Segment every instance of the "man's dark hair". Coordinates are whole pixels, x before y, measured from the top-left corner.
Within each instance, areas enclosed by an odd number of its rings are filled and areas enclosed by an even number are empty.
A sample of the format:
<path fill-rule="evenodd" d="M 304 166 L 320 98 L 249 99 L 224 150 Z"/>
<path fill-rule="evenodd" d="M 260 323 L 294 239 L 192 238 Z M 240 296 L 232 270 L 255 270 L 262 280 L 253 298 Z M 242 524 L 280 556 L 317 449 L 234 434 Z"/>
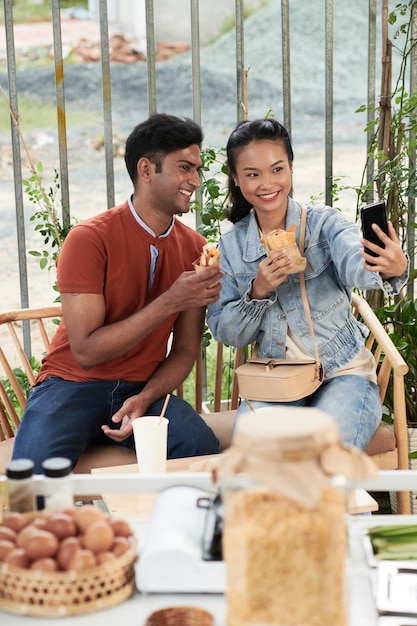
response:
<path fill-rule="evenodd" d="M 125 161 L 128 173 L 134 185 L 136 184 L 137 174 L 137 163 L 143 157 L 147 158 L 156 165 L 156 171 L 161 171 L 163 157 L 172 152 L 183 149 L 195 144 L 201 147 L 203 139 L 203 132 L 199 125 L 189 118 L 182 118 L 162 113 L 155 113 L 146 120 L 136 126 L 127 138 L 125 152 Z"/>

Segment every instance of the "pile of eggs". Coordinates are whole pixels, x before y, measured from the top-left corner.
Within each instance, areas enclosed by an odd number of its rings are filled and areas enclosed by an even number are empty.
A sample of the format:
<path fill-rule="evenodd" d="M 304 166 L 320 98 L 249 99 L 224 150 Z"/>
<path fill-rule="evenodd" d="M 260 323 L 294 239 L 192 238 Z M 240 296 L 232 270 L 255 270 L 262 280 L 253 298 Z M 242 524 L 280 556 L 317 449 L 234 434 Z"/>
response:
<path fill-rule="evenodd" d="M 62 511 L 40 511 L 38 515 L 30 517 L 13 511 L 7 515 L 0 526 L 0 562 L 26 569 L 49 571 L 82 571 L 113 560 L 127 551 L 131 544 L 132 530 L 125 520 L 110 518 L 92 504 L 79 507 L 72 507 Z"/>

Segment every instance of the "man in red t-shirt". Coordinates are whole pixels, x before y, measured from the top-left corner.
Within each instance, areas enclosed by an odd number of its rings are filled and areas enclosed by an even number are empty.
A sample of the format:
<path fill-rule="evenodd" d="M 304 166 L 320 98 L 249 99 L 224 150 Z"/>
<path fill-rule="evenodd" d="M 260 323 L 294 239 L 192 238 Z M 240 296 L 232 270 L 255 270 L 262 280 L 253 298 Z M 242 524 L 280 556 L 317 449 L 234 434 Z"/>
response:
<path fill-rule="evenodd" d="M 104 437 L 117 444 L 134 447 L 131 422 L 135 418 L 148 414 L 159 415 L 165 395 L 177 388 L 189 373 L 197 356 L 204 326 L 205 307 L 219 298 L 221 272 L 218 267 L 211 267 L 201 274 L 193 270 L 192 263 L 200 254 L 205 239 L 198 233 L 177 220 L 174 215 L 189 212 L 191 195 L 199 186 L 200 151 L 203 138 L 201 128 L 191 120 L 164 114 L 155 114 L 132 131 L 126 142 L 125 162 L 134 187 L 133 195 L 122 204 L 74 226 L 68 234 L 57 262 L 57 277 L 64 317 L 52 341 L 51 350 L 44 359 L 16 437 L 13 458 L 32 458 L 39 473 L 43 459 L 55 456 L 69 457 L 75 465 L 80 455 L 92 442 Z M 165 415 L 169 418 L 168 441 L 168 458 L 217 453 L 218 438 L 188 403 L 172 395 Z"/>

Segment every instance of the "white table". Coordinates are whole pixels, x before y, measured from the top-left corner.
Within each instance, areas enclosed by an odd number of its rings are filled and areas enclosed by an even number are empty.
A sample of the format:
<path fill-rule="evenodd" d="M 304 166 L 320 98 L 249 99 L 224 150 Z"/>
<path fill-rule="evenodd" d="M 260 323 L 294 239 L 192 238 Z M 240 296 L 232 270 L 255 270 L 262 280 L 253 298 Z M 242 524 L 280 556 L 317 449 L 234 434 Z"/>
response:
<path fill-rule="evenodd" d="M 170 606 L 195 606 L 206 609 L 212 613 L 215 619 L 215 626 L 227 626 L 225 597 L 220 594 L 150 594 L 145 596 L 136 591 L 130 599 L 112 608 L 82 616 L 59 618 L 39 618 L 13 615 L 0 611 L 0 623 L 9 626 L 69 626 L 144 626 L 147 618 L 153 611 Z M 351 553 L 353 558 L 348 560 L 348 584 L 349 626 L 383 626 L 382 618 L 378 621 L 373 599 L 373 593 L 372 589 L 373 577 L 366 563 L 365 554 L 360 535 L 360 529 L 363 524 L 370 523 L 363 518 L 354 521 L 350 520 L 350 536 L 352 540 Z M 145 524 L 136 522 L 131 524 L 139 537 L 143 537 Z M 378 522 L 383 522 L 386 517 L 388 523 L 392 523 L 394 516 L 378 516 Z M 401 626 L 407 624 L 402 619 Z M 417 625 L 417 620 L 409 623 Z M 384 623 L 389 626 L 389 622 Z"/>
<path fill-rule="evenodd" d="M 136 591 L 131 598 L 115 607 L 81 616 L 61 618 L 39 618 L 15 615 L 0 611 L 0 623 L 9 626 L 83 626 L 145 626 L 146 620 L 153 611 L 170 606 L 196 606 L 210 611 L 215 619 L 215 626 L 227 626 L 227 610 L 225 597 L 221 594 L 154 594 L 144 595 Z M 367 565 L 365 553 L 361 538 L 361 528 L 366 524 L 385 523 L 391 524 L 399 520 L 415 524 L 415 516 L 378 516 L 377 520 L 371 516 L 348 516 L 347 518 L 351 545 L 347 565 L 349 626 L 394 626 L 417 625 L 417 619 L 413 620 L 383 617 L 378 619 L 375 608 L 372 586 L 373 582 L 373 572 Z M 139 493 L 156 490 L 157 485 L 178 479 L 176 474 L 150 478 L 147 483 L 153 488 L 147 488 L 144 480 L 138 481 L 136 475 L 126 474 L 123 481 L 111 473 L 98 476 L 75 477 L 74 482 L 80 493 L 97 493 L 97 485 L 104 492 L 113 493 L 117 491 L 132 494 L 132 490 Z M 141 544 L 146 527 L 145 514 L 142 519 L 132 519 L 131 524 Z M 181 482 L 189 478 L 190 484 L 204 484 L 207 477 L 182 474 Z M 369 481 L 364 483 L 364 488 L 372 490 L 387 490 L 378 483 Z M 394 476 L 390 480 L 393 485 L 398 478 Z M 417 477 L 417 473 L 410 477 L 414 481 Z M 396 488 L 408 488 L 408 484 Z"/>
<path fill-rule="evenodd" d="M 125 517 L 129 519 L 141 520 L 148 519 L 156 494 L 149 493 L 145 494 L 140 494 L 140 498 L 133 498 L 123 493 L 112 493 L 108 490 L 102 496 L 110 513 L 115 516 Z M 371 497 L 369 493 L 363 489 L 350 489 L 348 496 L 348 512 L 352 514 L 377 512 L 378 508 L 378 504 L 375 499 Z M 203 463 L 207 463 L 218 458 L 218 455 L 207 455 L 200 457 L 191 457 L 175 459 L 167 461 L 167 470 L 168 474 L 186 472 L 193 472 L 193 466 L 198 466 Z M 129 464 L 127 465 L 93 469 L 92 473 L 98 476 L 103 476 L 109 473 L 116 475 L 125 475 L 137 473 L 138 469 L 137 464 Z"/>

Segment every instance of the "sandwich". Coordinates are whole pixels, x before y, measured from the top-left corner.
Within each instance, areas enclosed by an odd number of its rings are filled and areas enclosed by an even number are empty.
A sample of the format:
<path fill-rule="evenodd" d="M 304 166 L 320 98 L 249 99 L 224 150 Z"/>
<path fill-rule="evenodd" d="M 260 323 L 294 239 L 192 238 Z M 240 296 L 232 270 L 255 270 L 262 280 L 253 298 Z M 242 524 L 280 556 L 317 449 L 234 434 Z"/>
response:
<path fill-rule="evenodd" d="M 206 267 L 214 265 L 219 265 L 220 261 L 220 252 L 213 243 L 206 243 L 203 247 L 200 257 L 198 261 L 198 265 L 202 267 Z"/>
<path fill-rule="evenodd" d="M 193 262 L 193 266 L 196 272 L 205 271 L 209 267 L 216 266 L 220 265 L 220 251 L 216 247 L 214 243 L 208 243 L 203 246 L 202 251 L 198 259 Z M 211 287 L 216 286 L 217 282 L 208 286 Z"/>
<path fill-rule="evenodd" d="M 288 230 L 276 229 L 266 234 L 261 234 L 261 243 L 268 251 L 285 248 L 293 264 L 287 274 L 298 273 L 305 270 L 307 259 L 301 255 L 296 242 L 296 226 L 294 223 Z"/>
<path fill-rule="evenodd" d="M 276 229 L 266 234 L 267 235 L 261 234 L 261 242 L 267 250 L 271 250 L 278 249 L 288 246 L 288 245 L 296 243 L 295 232 L 296 225 L 294 223 L 288 230 Z"/>
<path fill-rule="evenodd" d="M 208 243 L 203 246 L 202 251 L 199 258 L 193 263 L 194 268 L 199 271 L 208 267 L 220 264 L 220 251 L 216 247 L 214 243 Z"/>

